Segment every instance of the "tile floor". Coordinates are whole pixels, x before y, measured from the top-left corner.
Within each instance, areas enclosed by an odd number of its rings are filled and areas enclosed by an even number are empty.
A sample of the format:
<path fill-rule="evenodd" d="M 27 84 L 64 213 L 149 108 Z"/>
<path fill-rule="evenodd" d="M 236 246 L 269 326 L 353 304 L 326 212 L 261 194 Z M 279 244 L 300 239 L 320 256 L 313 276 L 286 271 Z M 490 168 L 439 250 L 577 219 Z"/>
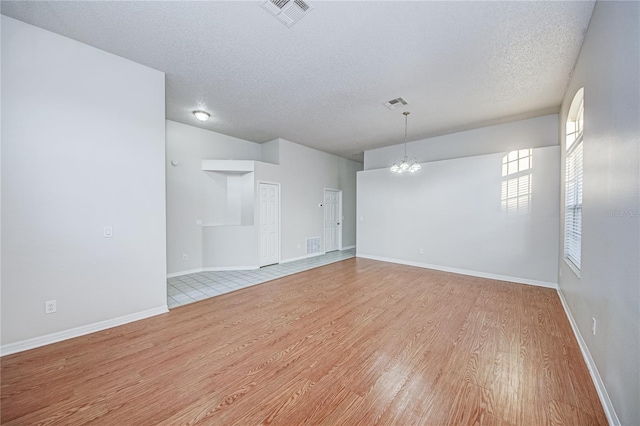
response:
<path fill-rule="evenodd" d="M 204 272 L 190 274 L 167 279 L 168 306 L 170 309 L 197 301 L 286 276 L 350 258 L 355 257 L 355 248 L 346 250 L 330 252 L 324 255 L 299 260 L 287 263 L 268 266 L 255 270 Z"/>

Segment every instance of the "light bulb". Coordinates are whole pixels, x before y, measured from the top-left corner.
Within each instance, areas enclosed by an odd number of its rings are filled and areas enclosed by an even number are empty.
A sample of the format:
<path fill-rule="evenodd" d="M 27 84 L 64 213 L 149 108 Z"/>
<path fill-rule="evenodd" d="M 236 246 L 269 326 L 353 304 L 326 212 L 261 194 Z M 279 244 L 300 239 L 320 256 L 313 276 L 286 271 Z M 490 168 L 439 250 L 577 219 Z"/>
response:
<path fill-rule="evenodd" d="M 405 160 L 403 160 L 399 167 L 403 171 L 407 171 L 410 167 L 409 163 Z"/>
<path fill-rule="evenodd" d="M 395 163 L 391 166 L 390 171 L 392 172 L 396 172 L 396 173 L 400 171 L 400 170 L 399 166 Z"/>
<path fill-rule="evenodd" d="M 204 111 L 197 110 L 199 111 L 193 111 L 193 113 L 196 119 L 197 119 L 200 121 L 206 121 L 210 118 L 210 114 Z"/>

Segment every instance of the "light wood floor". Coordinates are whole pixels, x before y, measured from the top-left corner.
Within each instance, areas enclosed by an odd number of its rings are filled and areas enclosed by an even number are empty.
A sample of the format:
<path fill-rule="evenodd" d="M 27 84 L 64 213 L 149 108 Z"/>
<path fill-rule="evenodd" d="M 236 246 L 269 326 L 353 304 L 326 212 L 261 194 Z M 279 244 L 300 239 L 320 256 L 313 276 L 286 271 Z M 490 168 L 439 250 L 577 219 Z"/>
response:
<path fill-rule="evenodd" d="M 249 425 L 258 424 L 431 425 L 452 424 L 587 425 L 607 422 L 556 291 L 362 259 L 351 259 L 179 308 L 167 314 L 101 332 L 2 358 L 1 395 L 2 423 L 16 425 L 46 424 L 167 425 L 192 424 Z"/>

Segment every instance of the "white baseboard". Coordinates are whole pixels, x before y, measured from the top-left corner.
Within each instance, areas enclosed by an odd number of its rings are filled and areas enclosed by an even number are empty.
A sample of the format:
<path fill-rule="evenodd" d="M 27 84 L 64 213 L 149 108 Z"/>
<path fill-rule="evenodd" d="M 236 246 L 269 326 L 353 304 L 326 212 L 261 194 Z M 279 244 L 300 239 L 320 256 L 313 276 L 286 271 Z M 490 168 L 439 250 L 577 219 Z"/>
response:
<path fill-rule="evenodd" d="M 256 265 L 252 265 L 250 266 L 242 266 L 222 267 L 200 268 L 195 269 L 176 272 L 167 274 L 167 278 L 172 278 L 185 275 L 202 272 L 217 271 L 240 270 L 253 270 L 258 269 L 261 267 Z M 327 254 L 324 252 L 319 252 L 305 255 L 293 258 L 284 259 L 279 262 L 280 264 L 287 263 L 308 258 Z M 347 246 L 340 249 L 342 251 L 356 248 L 355 244 L 350 246 Z"/>
<path fill-rule="evenodd" d="M 239 270 L 255 270 L 260 268 L 260 266 L 256 265 L 252 265 L 248 266 L 241 266 L 219 267 L 212 267 L 202 268 L 201 272 L 229 271 L 232 270 L 234 271 Z"/>
<path fill-rule="evenodd" d="M 111 319 L 50 334 L 3 345 L 0 348 L 0 356 L 3 356 L 32 349 L 54 343 L 92 333 L 121 325 L 169 312 L 166 304 L 155 308 Z"/>
<path fill-rule="evenodd" d="M 463 269 L 442 266 L 404 260 L 383 257 L 356 253 L 357 257 L 406 265 L 455 273 L 466 275 L 511 282 L 549 288 L 557 289 L 557 283 L 548 282 L 510 276 L 501 275 Z"/>
<path fill-rule="evenodd" d="M 169 273 L 167 274 L 167 278 L 171 278 L 185 275 L 202 272 L 203 270 L 202 268 L 198 268 L 196 269 L 188 270 L 171 273 Z"/>
<path fill-rule="evenodd" d="M 284 259 L 280 261 L 281 264 L 286 263 L 313 257 L 324 255 L 327 254 L 324 252 L 321 252 L 317 253 L 313 253 L 297 257 L 292 258 Z"/>
<path fill-rule="evenodd" d="M 610 425 L 619 426 L 620 422 L 618 418 L 610 398 L 609 397 L 601 377 L 591 356 L 588 348 L 581 334 L 564 296 L 559 287 L 557 291 L 563 307 L 579 345 L 584 359 L 589 371 L 607 418 Z"/>
<path fill-rule="evenodd" d="M 241 266 L 219 267 L 212 267 L 200 268 L 189 270 L 176 272 L 167 274 L 167 278 L 172 278 L 200 272 L 214 272 L 219 271 L 242 270 L 253 270 L 261 268 L 257 265 L 251 265 L 249 266 Z"/>

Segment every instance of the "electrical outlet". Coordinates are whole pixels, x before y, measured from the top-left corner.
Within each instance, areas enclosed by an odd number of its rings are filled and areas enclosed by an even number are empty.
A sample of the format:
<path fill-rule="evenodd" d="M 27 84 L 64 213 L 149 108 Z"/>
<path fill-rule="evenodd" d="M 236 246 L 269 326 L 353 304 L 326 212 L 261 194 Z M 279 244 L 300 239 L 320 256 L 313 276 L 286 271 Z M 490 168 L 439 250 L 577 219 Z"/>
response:
<path fill-rule="evenodd" d="M 45 301 L 45 314 L 49 314 L 54 313 L 57 311 L 56 302 L 56 300 Z"/>
<path fill-rule="evenodd" d="M 113 230 L 111 226 L 105 226 L 103 232 L 103 237 L 106 238 L 112 238 L 113 236 Z"/>
<path fill-rule="evenodd" d="M 297 245 L 297 249 L 300 249 L 301 248 L 301 244 L 298 243 Z"/>
<path fill-rule="evenodd" d="M 202 224 L 202 220 L 196 220 L 196 224 L 197 226 L 201 226 Z"/>
<path fill-rule="evenodd" d="M 423 250 L 422 248 L 418 250 L 418 254 L 421 255 L 425 254 L 424 253 L 424 248 Z"/>
<path fill-rule="evenodd" d="M 188 256 L 187 254 L 183 254 L 182 259 L 184 261 L 188 261 Z"/>
<path fill-rule="evenodd" d="M 595 318 L 592 318 L 592 333 L 595 337 L 596 333 L 596 330 L 597 322 Z"/>

